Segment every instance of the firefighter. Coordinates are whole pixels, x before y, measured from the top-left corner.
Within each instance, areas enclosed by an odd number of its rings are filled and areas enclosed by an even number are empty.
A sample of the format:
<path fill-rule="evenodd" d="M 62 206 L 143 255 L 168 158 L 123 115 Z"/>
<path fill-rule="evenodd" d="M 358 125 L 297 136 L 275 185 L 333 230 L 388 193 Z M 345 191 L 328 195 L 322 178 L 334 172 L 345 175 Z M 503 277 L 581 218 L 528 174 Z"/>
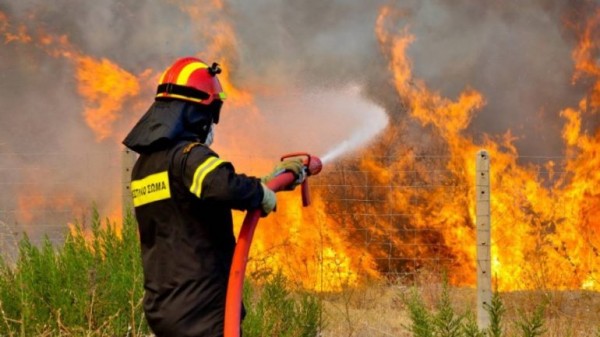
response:
<path fill-rule="evenodd" d="M 222 159 L 210 148 L 225 96 L 217 76 L 222 71 L 216 63 L 209 66 L 198 58 L 188 57 L 177 60 L 161 75 L 154 103 L 125 138 L 123 144 L 140 155 L 133 168 L 131 188 L 141 244 L 145 293 L 143 306 L 148 324 L 157 337 L 222 337 L 227 284 L 235 245 L 231 209 L 245 210 L 261 208 L 265 217 L 276 207 L 276 194 L 265 185 L 275 174 L 270 174 L 261 179 L 237 173 L 231 163 Z M 278 164 L 272 172 L 291 171 L 298 178 L 291 190 L 304 179 L 304 168 L 300 159 L 289 159 Z"/>

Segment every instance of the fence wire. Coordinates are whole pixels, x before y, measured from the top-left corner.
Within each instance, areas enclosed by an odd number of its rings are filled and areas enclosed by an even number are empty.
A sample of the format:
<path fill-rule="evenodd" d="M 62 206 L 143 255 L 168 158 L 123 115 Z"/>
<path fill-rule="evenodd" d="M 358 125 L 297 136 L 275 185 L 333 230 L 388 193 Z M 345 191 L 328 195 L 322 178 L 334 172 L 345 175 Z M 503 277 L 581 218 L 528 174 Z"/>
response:
<path fill-rule="evenodd" d="M 415 272 L 426 268 L 428 272 L 442 273 L 449 271 L 456 262 L 457 256 L 452 253 L 444 240 L 444 223 L 431 216 L 439 206 L 456 204 L 457 211 L 464 211 L 463 207 L 458 204 L 470 198 L 472 193 L 469 182 L 457 180 L 455 173 L 446 168 L 449 158 L 442 156 L 420 156 L 413 159 L 411 163 L 398 166 L 393 163 L 398 158 L 378 158 L 374 170 L 369 170 L 357 163 L 343 163 L 317 177 L 312 184 L 322 193 L 326 203 L 329 216 L 346 225 L 345 229 L 353 242 L 364 247 L 373 257 L 380 272 L 391 279 L 400 279 L 416 280 Z M 468 214 L 463 214 L 462 226 L 472 227 Z M 474 237 L 470 235 L 465 243 L 474 247 Z"/>
<path fill-rule="evenodd" d="M 418 156 L 411 159 L 409 164 L 397 165 L 398 158 L 372 158 L 370 165 L 361 164 L 360 160 L 339 162 L 327 165 L 321 174 L 311 178 L 311 189 L 323 200 L 325 216 L 341 225 L 339 229 L 354 245 L 362 247 L 374 260 L 379 271 L 387 277 L 416 280 L 416 272 L 421 270 L 450 272 L 458 283 L 474 283 L 475 271 L 474 263 L 475 235 L 472 217 L 474 174 L 465 167 L 448 169 L 451 158 L 443 156 Z M 86 221 L 92 207 L 97 208 L 101 216 L 120 214 L 122 157 L 119 151 L 88 153 L 34 153 L 0 154 L 0 185 L 4 193 L 0 193 L 0 249 L 4 255 L 14 256 L 17 241 L 25 232 L 36 245 L 46 237 L 55 242 L 61 242 L 68 230 L 67 224 Z M 564 176 L 564 157 L 521 157 L 519 161 L 536 168 L 541 187 L 550 189 L 557 177 Z M 492 227 L 511 227 L 511 209 L 492 204 Z M 506 249 L 522 249 L 511 236 L 500 235 L 491 239 L 495 244 Z M 511 186 L 516 201 L 525 193 L 525 186 Z M 548 245 L 560 255 L 560 242 L 543 241 L 539 244 Z M 593 242 L 589 242 L 591 254 L 598 251 Z M 546 231 L 551 231 L 554 224 L 543 224 Z M 553 162 L 552 170 L 546 170 L 548 160 Z M 568 218 L 567 210 L 556 209 Z M 563 259 L 570 260 L 569 254 L 563 254 Z M 497 187 L 492 185 L 492 195 Z"/>
<path fill-rule="evenodd" d="M 111 213 L 115 202 L 114 196 L 119 193 L 119 174 L 121 166 L 119 154 L 114 152 L 83 152 L 81 153 L 32 153 L 0 154 L 0 188 L 4 191 L 0 195 L 0 246 L 3 255 L 14 256 L 17 242 L 25 233 L 34 244 L 38 244 L 46 238 L 54 242 L 61 242 L 68 230 L 68 224 L 79 223 L 84 225 L 92 209 L 96 208 L 103 216 Z"/>

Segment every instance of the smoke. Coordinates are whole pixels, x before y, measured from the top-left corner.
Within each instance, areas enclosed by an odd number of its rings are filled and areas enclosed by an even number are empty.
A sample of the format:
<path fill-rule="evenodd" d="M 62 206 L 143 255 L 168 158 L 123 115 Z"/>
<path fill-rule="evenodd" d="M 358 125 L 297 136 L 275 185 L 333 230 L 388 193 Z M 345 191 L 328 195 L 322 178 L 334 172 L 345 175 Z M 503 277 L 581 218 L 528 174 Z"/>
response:
<path fill-rule="evenodd" d="M 374 27 L 381 6 L 388 5 L 390 1 L 230 1 L 225 3 L 200 1 L 118 0 L 87 2 L 29 0 L 25 1 L 2 1 L 0 9 L 9 25 L 0 18 L 0 33 L 16 33 L 22 27 L 34 38 L 31 42 L 7 41 L 0 49 L 0 99 L 2 103 L 0 145 L 1 153 L 82 153 L 116 151 L 123 136 L 151 102 L 154 83 L 153 76 L 141 76 L 147 69 L 155 76 L 177 57 L 188 55 L 203 55 L 207 62 L 227 60 L 227 71 L 234 86 L 253 93 L 254 106 L 226 104 L 216 135 L 216 148 L 221 147 L 228 153 L 274 156 L 290 151 L 307 150 L 321 154 L 363 132 L 364 125 L 371 125 L 365 133 L 373 137 L 382 127 L 381 116 L 376 110 L 355 109 L 362 104 L 374 104 L 384 107 L 392 127 L 405 126 L 406 131 L 394 146 L 418 146 L 429 131 L 411 120 L 393 87 L 387 63 L 375 36 Z M 511 130 L 521 153 L 532 155 L 560 155 L 562 151 L 560 109 L 577 104 L 585 89 L 581 83 L 572 84 L 573 65 L 570 54 L 575 40 L 564 27 L 564 15 L 577 4 L 590 2 L 532 1 L 475 2 L 471 1 L 411 0 L 394 4 L 405 14 L 390 29 L 399 32 L 406 28 L 416 39 L 409 49 L 415 75 L 445 96 L 454 97 L 466 87 L 472 87 L 482 93 L 488 103 L 474 117 L 466 132 L 477 140 L 486 134 L 498 135 Z M 39 40 L 44 33 L 66 38 L 81 54 L 108 60 L 140 79 L 142 87 L 138 97 L 126 101 L 112 126 L 112 136 L 98 141 L 83 119 L 85 102 L 78 93 L 74 64 L 63 57 L 53 56 Z M 102 173 L 106 164 L 102 162 L 65 163 L 56 177 L 40 182 L 38 188 L 50 191 L 52 179 L 68 180 Z M 72 185 L 78 196 L 107 208 L 114 197 L 114 189 L 100 182 Z M 2 163 L 3 167 L 33 164 L 11 156 L 13 163 Z M 42 155 L 34 166 L 47 166 Z M 351 85 L 361 89 L 349 93 Z M 15 176 L 13 183 L 26 178 Z M 234 36 L 226 36 L 230 26 Z M 346 107 L 340 101 L 351 102 Z"/>
<path fill-rule="evenodd" d="M 499 135 L 510 131 L 521 154 L 543 156 L 560 156 L 564 149 L 560 134 L 563 122 L 558 113 L 567 106 L 576 106 L 586 89 L 584 83 L 572 83 L 573 65 L 571 54 L 575 41 L 573 34 L 564 27 L 568 15 L 581 6 L 595 7 L 590 1 L 531 1 L 524 4 L 518 1 L 487 2 L 426 0 L 397 2 L 396 7 L 405 14 L 392 29 L 400 33 L 405 27 L 417 38 L 409 50 L 416 78 L 421 78 L 432 88 L 447 97 L 455 97 L 468 86 L 482 93 L 488 103 L 474 117 L 467 131 L 477 141 L 488 135 Z M 413 145 L 411 137 L 425 131 L 408 119 L 399 98 L 391 88 L 389 72 L 374 37 L 373 26 L 382 2 L 346 1 L 342 3 L 314 1 L 298 3 L 292 1 L 247 3 L 231 3 L 242 52 L 239 79 L 246 82 L 259 80 L 286 86 L 300 84 L 305 87 L 323 86 L 336 87 L 351 82 L 362 86 L 370 99 L 385 106 L 395 124 L 408 124 L 408 138 L 401 141 Z M 597 121 L 590 126 L 591 133 L 598 125 Z"/>
<path fill-rule="evenodd" d="M 409 56 L 414 61 L 415 76 L 422 78 L 431 86 L 447 97 L 454 97 L 467 86 L 476 89 L 484 95 L 487 105 L 473 120 L 468 132 L 477 138 L 485 134 L 498 134 L 510 130 L 517 138 L 517 144 L 522 154 L 533 155 L 560 155 L 562 151 L 560 132 L 562 122 L 558 113 L 566 106 L 575 106 L 583 90 L 570 84 L 574 66 L 570 56 L 574 41 L 565 34 L 563 18 L 565 7 L 570 5 L 563 2 L 536 1 L 524 3 L 515 1 L 492 4 L 462 1 L 462 5 L 433 1 L 424 1 L 413 7 L 407 21 L 416 40 L 409 51 Z"/>
<path fill-rule="evenodd" d="M 379 7 L 384 1 L 367 2 L 361 1 L 326 2 L 312 0 L 303 2 L 283 1 L 276 3 L 265 1 L 251 3 L 237 0 L 231 7 L 236 7 L 234 14 L 235 25 L 238 29 L 241 49 L 243 50 L 242 61 L 246 66 L 239 74 L 246 79 L 262 78 L 266 81 L 277 83 L 301 83 L 309 87 L 345 85 L 349 82 L 363 82 L 373 74 L 373 68 L 386 67 L 379 54 L 373 30 Z"/>

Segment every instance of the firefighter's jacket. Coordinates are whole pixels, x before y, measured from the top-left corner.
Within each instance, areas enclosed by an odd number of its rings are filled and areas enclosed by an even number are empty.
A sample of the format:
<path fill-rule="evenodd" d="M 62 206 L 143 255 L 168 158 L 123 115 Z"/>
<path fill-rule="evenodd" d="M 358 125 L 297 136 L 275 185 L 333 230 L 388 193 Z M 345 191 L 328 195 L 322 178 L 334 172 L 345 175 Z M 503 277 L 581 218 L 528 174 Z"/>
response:
<path fill-rule="evenodd" d="M 231 209 L 245 210 L 259 207 L 264 194 L 259 179 L 235 173 L 233 165 L 219 158 L 217 154 L 206 146 L 188 141 L 183 141 L 172 147 L 148 153 L 142 153 L 133 169 L 131 186 L 136 217 L 139 225 L 145 281 L 144 308 L 149 325 L 158 337 L 211 337 L 222 336 L 227 283 L 235 244 L 232 222 Z"/>

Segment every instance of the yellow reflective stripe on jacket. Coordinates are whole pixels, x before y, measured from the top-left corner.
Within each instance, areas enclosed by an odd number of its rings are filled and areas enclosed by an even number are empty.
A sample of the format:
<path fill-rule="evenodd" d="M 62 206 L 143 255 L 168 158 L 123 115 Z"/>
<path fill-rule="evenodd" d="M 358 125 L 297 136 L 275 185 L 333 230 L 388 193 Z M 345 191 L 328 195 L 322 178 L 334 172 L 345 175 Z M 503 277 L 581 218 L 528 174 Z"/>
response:
<path fill-rule="evenodd" d="M 199 198 L 200 198 L 202 191 L 202 184 L 206 176 L 224 161 L 217 157 L 210 157 L 205 160 L 202 164 L 197 167 L 194 174 L 193 181 L 190 191 Z"/>
<path fill-rule="evenodd" d="M 162 200 L 169 199 L 171 196 L 168 172 L 164 171 L 147 176 L 142 179 L 131 181 L 131 187 L 134 207 L 141 206 L 150 203 Z"/>

